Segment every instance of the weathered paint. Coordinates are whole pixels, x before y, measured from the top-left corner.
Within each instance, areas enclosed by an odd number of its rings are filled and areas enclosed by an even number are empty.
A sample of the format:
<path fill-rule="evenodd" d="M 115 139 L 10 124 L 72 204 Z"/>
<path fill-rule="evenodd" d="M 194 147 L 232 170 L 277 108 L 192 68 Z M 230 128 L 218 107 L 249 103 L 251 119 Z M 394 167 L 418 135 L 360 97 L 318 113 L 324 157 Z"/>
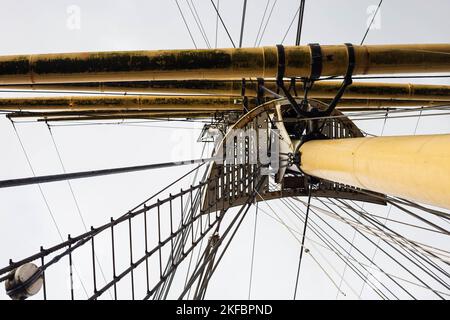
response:
<path fill-rule="evenodd" d="M 52 83 L 163 80 L 208 79 L 274 78 L 277 74 L 278 56 L 276 47 L 263 47 L 259 48 L 176 50 L 141 51 L 101 52 L 0 56 L 0 84 L 29 84 Z M 433 72 L 450 72 L 450 44 L 411 44 L 407 45 L 354 45 L 356 62 L 353 74 L 383 74 Z M 322 76 L 345 75 L 348 64 L 347 49 L 345 45 L 322 45 Z M 294 47 L 285 47 L 286 59 L 286 77 L 306 77 L 311 75 L 311 54 L 309 46 L 298 46 Z"/>
<path fill-rule="evenodd" d="M 134 111 L 138 110 L 169 111 L 182 111 L 186 112 L 195 111 L 244 111 L 242 99 L 238 98 L 206 96 L 103 96 L 99 97 L 85 96 L 76 96 L 72 97 L 46 97 L 24 98 L 0 98 L 0 109 L 10 111 L 43 111 L 47 110 L 60 111 L 68 110 L 75 111 L 102 111 L 125 110 Z M 349 109 L 354 108 L 360 108 L 375 109 L 391 107 L 428 106 L 442 105 L 449 104 L 450 101 L 395 100 L 371 99 L 342 99 L 337 106 L 338 109 L 345 108 Z M 249 99 L 249 109 L 253 109 L 256 105 L 255 99 Z M 324 103 L 330 103 L 331 99 L 319 99 Z M 267 101 L 272 100 L 267 97 Z"/>
<path fill-rule="evenodd" d="M 114 92 L 166 93 L 175 94 L 201 94 L 224 95 L 239 97 L 242 92 L 242 81 L 232 80 L 186 80 L 184 81 L 150 81 L 91 83 L 47 84 L 25 85 L 8 85 L 0 86 L 1 89 L 38 90 L 71 91 Z M 391 99 L 437 101 L 450 101 L 450 86 L 446 85 L 436 85 L 393 83 L 363 82 L 354 82 L 352 85 L 348 86 L 343 96 L 344 98 L 355 99 Z M 341 85 L 340 81 L 321 81 L 315 83 L 308 93 L 309 98 L 333 98 Z M 250 96 L 256 96 L 257 82 L 252 80 L 246 80 L 245 87 L 245 95 Z M 291 91 L 299 96 L 304 96 L 303 83 L 300 81 L 296 81 L 295 89 Z M 264 86 L 275 92 L 276 88 L 275 80 L 266 80 Z M 286 81 L 286 85 L 290 84 Z"/>
<path fill-rule="evenodd" d="M 52 97 L 20 98 L 0 98 L 0 109 L 13 111 L 32 110 L 108 110 L 121 109 L 146 110 L 150 109 L 155 110 L 178 110 L 193 111 L 198 110 L 215 111 L 231 111 L 242 110 L 242 102 L 238 99 L 226 97 L 177 96 L 125 96 L 121 97 L 113 96 L 106 97 L 78 96 L 73 97 Z"/>

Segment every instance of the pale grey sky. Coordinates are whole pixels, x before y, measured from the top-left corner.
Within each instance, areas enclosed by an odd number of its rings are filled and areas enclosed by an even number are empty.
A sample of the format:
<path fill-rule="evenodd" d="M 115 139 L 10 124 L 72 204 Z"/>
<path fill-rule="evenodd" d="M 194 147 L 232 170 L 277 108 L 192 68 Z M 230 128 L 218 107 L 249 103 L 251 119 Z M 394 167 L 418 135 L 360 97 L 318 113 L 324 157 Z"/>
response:
<path fill-rule="evenodd" d="M 49 0 L 0 0 L 0 55 L 33 53 L 194 48 L 174 0 L 87 0 L 83 1 Z M 199 157 L 203 145 L 196 142 L 199 125 L 187 123 L 159 123 L 154 126 L 171 126 L 179 129 L 118 125 L 53 127 L 53 133 L 67 171 L 74 171 L 161 162 Z M 74 181 L 72 185 L 87 225 L 100 225 L 107 222 L 111 216 L 117 217 L 191 168 L 181 167 Z M 0 190 L 0 266 L 6 265 L 9 258 L 18 259 L 36 252 L 40 245 L 49 246 L 60 241 L 48 211 L 36 186 Z M 450 41 L 450 0 L 385 0 L 381 8 L 379 28 L 371 30 L 365 44 L 422 43 L 444 43 Z M 288 299 L 292 297 L 298 258 L 299 244 L 286 229 L 259 211 L 252 298 Z M 378 0 L 310 0 L 306 3 L 302 43 L 318 42 L 324 44 L 351 42 L 358 44 L 364 34 L 369 16 L 366 8 L 377 4 Z M 206 298 L 247 298 L 254 216 L 252 208 L 211 283 Z M 46 125 L 42 123 L 23 123 L 16 126 L 37 175 L 59 173 L 61 169 Z M 65 181 L 41 186 L 63 235 L 76 235 L 84 231 L 69 189 Z M 0 179 L 31 176 L 30 170 L 10 122 L 3 115 L 0 119 Z M 319 298 L 336 299 L 337 289 L 310 256 L 306 256 L 302 267 L 299 299 Z M 416 118 L 387 120 L 384 135 L 412 134 L 417 125 L 417 134 L 450 133 L 450 116 L 420 118 L 419 125 Z M 298 6 L 299 0 L 277 0 L 260 45 L 274 45 L 280 43 Z M 265 0 L 248 0 L 243 46 L 253 46 L 266 4 Z M 220 0 L 220 10 L 234 40 L 238 42 L 243 0 Z M 345 266 L 332 253 L 306 240 L 309 249 L 336 281 L 340 279 L 331 266 L 341 273 Z M 209 0 L 194 0 L 210 42 L 214 47 L 216 17 Z M 184 0 L 178 0 L 199 48 L 206 47 Z M 301 231 L 301 225 L 277 201 L 269 204 L 296 229 Z M 383 125 L 383 120 L 358 122 L 366 132 L 380 135 Z M 411 279 L 378 252 L 377 261 L 390 272 Z M 446 249 L 450 247 L 448 239 L 437 236 L 425 238 L 420 234 L 413 234 L 418 238 Z M 217 41 L 218 48 L 232 46 L 220 24 Z M 55 293 L 50 298 L 59 298 L 59 292 L 67 292 L 68 281 L 51 283 Z M 359 293 L 363 283 L 347 270 L 345 279 Z M 429 291 L 405 284 L 421 298 L 435 298 Z M 295 42 L 296 20 L 284 43 L 288 45 Z M 425 79 L 410 82 L 450 84 L 448 79 Z M 73 5 L 80 10 L 79 28 L 73 26 Z M 338 298 L 357 298 L 345 283 L 341 288 L 347 295 Z M 378 298 L 367 286 L 361 298 Z M 387 208 L 368 205 L 375 212 L 385 216 Z M 350 239 L 354 232 L 332 221 Z M 406 218 L 393 209 L 390 217 Z M 176 188 L 188 187 L 191 181 L 187 180 Z M 374 247 L 363 246 L 370 256 Z M 270 213 L 270 208 L 262 204 L 262 209 Z M 0 299 L 7 298 L 1 288 Z M 87 271 L 81 278 L 90 279 Z M 18 95 L 2 93 L 1 97 Z M 68 269 L 61 267 L 60 274 Z M 270 10 L 275 0 L 269 2 Z"/>

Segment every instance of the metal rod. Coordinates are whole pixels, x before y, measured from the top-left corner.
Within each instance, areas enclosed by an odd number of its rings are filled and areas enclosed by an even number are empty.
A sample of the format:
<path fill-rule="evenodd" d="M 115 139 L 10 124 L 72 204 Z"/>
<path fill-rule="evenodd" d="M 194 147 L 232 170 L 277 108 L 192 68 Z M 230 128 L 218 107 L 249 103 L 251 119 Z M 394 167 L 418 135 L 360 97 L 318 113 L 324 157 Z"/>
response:
<path fill-rule="evenodd" d="M 27 185 L 53 182 L 76 179 L 85 178 L 115 174 L 155 169 L 172 167 L 191 164 L 208 162 L 213 160 L 216 158 L 208 158 L 204 159 L 197 159 L 185 161 L 174 162 L 170 162 L 154 164 L 135 166 L 107 169 L 88 171 L 51 175 L 7 180 L 0 181 L 0 188 L 14 187 Z"/>
<path fill-rule="evenodd" d="M 143 213 L 144 219 L 144 230 L 145 250 L 145 254 L 149 253 L 148 252 L 148 244 L 147 217 L 147 211 L 144 211 L 144 215 Z M 149 292 L 150 288 L 149 270 L 149 266 L 148 257 L 147 257 L 145 262 L 146 276 L 146 285 L 147 293 Z M 146 207 L 144 203 L 144 205 L 144 210 Z"/>
<path fill-rule="evenodd" d="M 116 258 L 115 254 L 115 250 L 114 231 L 114 220 L 111 216 L 110 222 L 111 220 L 111 238 L 112 256 L 112 263 L 113 275 L 113 279 L 117 278 L 116 277 L 116 263 L 115 258 Z M 114 286 L 114 299 L 117 300 L 117 287 L 115 283 Z"/>
<path fill-rule="evenodd" d="M 74 295 L 73 278 L 73 266 L 72 257 L 72 253 L 70 250 L 69 255 L 69 270 L 70 282 L 70 286 L 71 300 L 74 300 Z M 68 236 L 68 240 L 70 241 L 70 233 Z M 71 249 L 71 244 L 69 244 L 68 248 Z"/>
<path fill-rule="evenodd" d="M 133 251 L 132 232 L 132 227 L 131 216 L 128 220 L 129 232 L 129 242 L 130 262 L 130 267 L 133 267 L 134 263 L 133 262 Z M 135 268 L 132 268 L 130 272 L 131 280 L 131 288 L 132 300 L 135 300 L 135 296 L 134 279 L 134 273 L 133 269 Z"/>

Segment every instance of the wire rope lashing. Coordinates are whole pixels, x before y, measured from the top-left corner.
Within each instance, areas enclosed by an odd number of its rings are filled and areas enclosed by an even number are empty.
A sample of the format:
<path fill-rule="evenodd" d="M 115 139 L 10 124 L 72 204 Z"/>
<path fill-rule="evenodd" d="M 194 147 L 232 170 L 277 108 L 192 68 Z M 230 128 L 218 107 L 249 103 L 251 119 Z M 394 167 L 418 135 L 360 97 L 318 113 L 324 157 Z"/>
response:
<path fill-rule="evenodd" d="M 257 106 L 258 106 L 264 103 L 265 95 L 264 78 L 257 78 L 257 89 L 256 91 L 257 95 L 256 102 Z"/>
<path fill-rule="evenodd" d="M 278 62 L 277 67 L 276 82 L 278 90 L 281 90 L 286 97 L 296 113 L 300 117 L 308 117 L 308 113 L 300 108 L 296 101 L 284 84 L 284 80 L 286 67 L 286 60 L 285 49 L 283 45 L 280 44 L 276 46 L 277 50 Z"/>
<path fill-rule="evenodd" d="M 249 110 L 249 105 L 248 98 L 246 95 L 246 79 L 244 78 L 242 78 L 241 83 L 241 93 L 243 108 L 245 113 L 247 113 Z"/>
<path fill-rule="evenodd" d="M 353 73 L 355 66 L 355 51 L 353 45 L 349 43 L 345 43 L 346 49 L 347 47 L 348 63 L 346 73 L 343 81 L 336 95 L 333 99 L 328 106 L 327 110 L 320 115 L 325 116 L 329 116 L 335 108 L 342 97 L 347 87 L 352 84 L 353 80 L 352 79 Z"/>
<path fill-rule="evenodd" d="M 276 83 L 278 87 L 284 94 L 294 110 L 299 117 L 318 117 L 329 116 L 333 111 L 342 97 L 347 87 L 352 84 L 352 77 L 355 65 L 355 53 L 353 45 L 349 43 L 344 44 L 347 48 L 348 64 L 344 79 L 338 91 L 333 99 L 324 111 L 316 110 L 307 110 L 307 93 L 312 87 L 314 81 L 320 80 L 323 67 L 323 54 L 320 45 L 316 43 L 309 44 L 311 55 L 311 72 L 309 77 L 304 79 L 305 98 L 300 106 L 288 90 L 292 88 L 292 79 L 289 89 L 284 85 L 284 80 L 286 68 L 286 57 L 285 50 L 283 45 L 277 45 L 278 63 L 276 79 Z"/>

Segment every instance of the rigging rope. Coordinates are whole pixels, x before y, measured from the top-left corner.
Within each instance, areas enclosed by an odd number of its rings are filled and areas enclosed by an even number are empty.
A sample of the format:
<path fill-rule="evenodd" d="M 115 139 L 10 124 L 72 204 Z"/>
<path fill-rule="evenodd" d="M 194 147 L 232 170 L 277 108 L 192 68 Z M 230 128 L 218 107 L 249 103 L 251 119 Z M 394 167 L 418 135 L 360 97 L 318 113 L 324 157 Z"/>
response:
<path fill-rule="evenodd" d="M 186 218 L 185 221 L 180 221 L 180 227 L 182 227 L 184 223 L 186 223 L 188 219 L 188 211 L 190 208 L 191 212 L 195 212 L 200 204 L 201 197 L 200 191 L 198 191 L 195 196 L 195 200 L 192 200 L 193 195 L 190 192 L 184 204 L 181 200 L 181 210 Z M 176 239 L 176 256 L 175 260 L 180 259 L 182 257 L 187 240 L 186 234 L 189 234 L 190 229 L 187 229 L 185 233 L 184 231 L 181 236 Z M 173 279 L 174 280 L 176 269 L 171 275 L 169 280 L 165 282 L 161 290 L 155 294 L 154 299 L 166 299 L 170 289 Z M 200 167 L 195 170 L 194 176 L 191 181 L 191 185 L 195 185 L 199 171 Z M 205 170 L 199 182 L 207 179 L 208 170 Z M 167 261 L 165 273 L 170 269 L 171 265 L 171 261 Z M 207 144 L 204 144 L 200 157 L 204 156 Z M 189 272 L 190 267 L 193 255 L 192 253 L 189 260 L 188 271 Z M 199 225 L 197 225 L 195 236 L 199 235 L 198 234 Z M 201 248 L 204 238 L 202 238 L 200 242 L 200 248 Z"/>
<path fill-rule="evenodd" d="M 301 36 L 303 23 L 304 12 L 305 4 L 305 0 L 301 0 L 299 10 L 299 15 L 297 31 L 295 45 L 298 46 L 300 45 Z"/>
<path fill-rule="evenodd" d="M 247 4 L 247 0 L 244 0 L 242 15 L 241 29 L 240 33 L 239 48 L 243 47 L 242 46 L 243 37 L 245 21 L 246 10 Z"/>
<path fill-rule="evenodd" d="M 294 301 L 296 298 L 298 285 L 300 272 L 301 265 L 304 248 L 305 238 L 307 227 L 309 213 L 310 209 L 311 195 L 311 184 L 309 184 L 308 187 L 308 200 L 306 208 L 306 213 L 305 217 L 304 226 L 302 237 L 299 260 L 297 272 L 296 277 L 295 287 L 293 299 Z"/>
<path fill-rule="evenodd" d="M 76 209 L 85 231 L 89 231 L 87 225 L 83 216 L 77 199 L 73 190 L 71 182 L 67 179 L 67 184 L 68 186 L 74 202 Z M 47 126 L 49 131 L 50 136 L 56 153 L 62 169 L 63 173 L 67 173 L 66 169 L 64 164 L 60 153 L 55 140 L 54 137 L 53 133 L 50 126 Z"/>
<path fill-rule="evenodd" d="M 75 205 L 79 217 L 82 223 L 85 232 L 87 232 L 88 228 L 80 208 L 79 203 L 75 195 L 71 182 L 68 180 L 66 181 L 68 186 Z M 62 169 L 65 174 L 67 172 L 57 145 L 52 131 L 50 126 L 47 125 L 52 142 Z M 99 266 L 102 277 L 105 283 L 107 283 L 106 277 L 102 267 L 100 263 L 100 261 L 97 255 L 95 255 L 95 258 Z M 112 299 L 112 297 L 111 293 L 109 290 L 108 293 Z M 84 289 L 86 294 L 87 296 L 87 293 L 86 289 Z"/>
<path fill-rule="evenodd" d="M 251 257 L 250 274 L 249 284 L 248 295 L 248 300 L 250 300 L 251 296 L 252 283 L 253 277 L 254 258 L 255 252 L 256 236 L 257 226 L 257 222 L 258 212 L 259 206 L 257 201 L 255 208 L 255 218 L 253 234 L 252 249 Z"/>
<path fill-rule="evenodd" d="M 335 252 L 340 252 L 336 246 L 337 246 L 347 255 L 342 254 L 338 256 L 345 264 L 349 266 L 352 271 L 360 278 L 364 280 L 362 272 L 346 258 L 346 255 L 350 257 L 354 260 L 357 261 L 339 242 L 327 232 L 316 222 L 311 218 L 310 221 L 310 230 L 331 250 Z M 304 222 L 304 218 L 302 219 L 298 212 L 301 212 L 305 215 L 301 208 L 294 203 L 292 199 L 286 198 L 288 199 L 281 199 L 281 201 L 300 221 Z M 388 298 L 376 285 L 369 281 L 369 285 L 378 296 L 384 300 Z M 337 232 L 331 225 L 326 225 L 330 228 L 340 237 L 344 240 L 347 241 L 340 232 Z M 364 256 L 364 253 L 360 251 L 357 247 L 354 247 L 356 250 Z M 360 264 L 363 269 L 367 271 L 365 267 Z M 319 220 L 322 217 L 318 216 Z"/>
<path fill-rule="evenodd" d="M 246 201 L 240 208 L 238 212 L 222 235 L 205 258 L 201 266 L 197 266 L 194 273 L 190 279 L 187 285 L 182 292 L 179 297 L 179 299 L 182 299 L 198 277 L 203 274 L 204 270 L 209 263 L 211 258 L 214 257 L 223 241 L 231 230 L 235 223 L 239 220 L 227 243 L 223 249 L 217 261 L 214 266 L 210 270 L 209 274 L 206 275 L 206 281 L 208 281 L 212 276 L 230 244 L 241 224 L 253 202 L 258 190 L 261 186 L 265 179 L 260 179 L 253 190 L 248 197 Z M 206 251 L 204 251 L 203 255 L 206 255 Z"/>
<path fill-rule="evenodd" d="M 38 188 L 40 192 L 42 198 L 44 202 L 48 212 L 51 218 L 59 236 L 62 242 L 63 240 L 62 233 L 57 222 L 52 210 L 43 191 L 41 186 L 38 183 Z M 11 121 L 15 134 L 18 140 L 25 157 L 28 165 L 31 171 L 33 176 L 35 177 L 36 175 L 30 159 L 22 141 L 15 125 L 14 122 Z"/>
<path fill-rule="evenodd" d="M 279 223 L 287 229 L 295 239 L 300 246 L 301 241 L 294 233 L 294 232 L 300 235 L 302 235 L 299 231 L 292 228 L 287 225 L 263 197 L 259 195 L 260 197 L 265 203 L 273 213 L 276 217 L 276 218 L 267 213 L 266 211 L 261 208 L 258 210 L 260 210 L 269 217 Z M 332 251 L 334 251 L 330 248 L 320 244 L 316 241 L 310 238 L 305 236 L 305 238 L 312 242 L 312 245 L 323 259 L 324 259 L 333 271 L 338 274 L 337 270 L 334 267 L 328 260 L 327 258 L 323 256 L 319 250 L 315 247 L 314 243 L 319 245 Z M 319 265 L 320 268 L 330 280 L 333 285 L 337 287 L 335 283 L 332 279 L 330 275 L 325 269 L 312 255 L 310 251 L 309 253 L 312 257 L 314 262 Z M 353 293 L 357 296 L 356 292 L 348 282 L 344 280 L 344 281 Z M 284 204 L 290 209 L 284 202 Z M 313 229 L 313 233 L 315 233 Z"/>
<path fill-rule="evenodd" d="M 404 278 L 388 273 L 384 272 L 376 267 L 365 264 L 351 256 L 349 256 L 331 248 L 331 247 L 323 244 L 309 237 L 305 237 L 313 244 L 320 246 L 322 248 L 326 249 L 330 252 L 336 254 L 338 257 L 352 260 L 362 266 L 367 267 L 384 274 L 406 282 L 415 286 L 425 289 L 430 290 L 430 289 L 422 285 Z M 301 235 L 300 231 L 290 228 L 285 222 L 274 217 L 260 207 L 261 212 L 262 212 L 270 218 L 282 225 L 290 232 L 292 231 L 296 233 Z M 344 281 L 352 290 L 356 298 L 358 295 L 344 279 Z M 441 291 L 437 291 L 440 293 L 447 296 L 450 296 L 450 294 Z M 300 241 L 294 234 L 294 237 L 300 245 Z M 329 266 L 333 268 L 332 264 Z M 333 270 L 338 273 L 334 268 Z M 285 206 L 289 209 L 287 205 Z M 275 215 L 277 213 L 273 212 Z"/>
<path fill-rule="evenodd" d="M 206 45 L 210 50 L 211 47 L 209 41 L 209 40 L 205 31 L 200 17 L 192 0 L 186 0 L 186 2 L 189 8 L 191 13 L 194 18 L 196 24 L 204 40 Z"/>
<path fill-rule="evenodd" d="M 413 272 L 409 269 L 397 259 L 396 259 L 390 254 L 385 250 L 379 246 L 377 246 L 375 242 L 374 242 L 355 227 L 349 224 L 350 226 L 356 230 L 358 230 L 359 235 L 360 234 L 370 242 L 378 248 L 401 267 L 420 282 L 424 285 L 430 288 L 427 283 L 426 283 L 419 277 Z M 408 257 L 398 249 L 394 246 L 385 240 L 384 239 L 382 240 L 398 253 L 414 264 L 418 265 L 415 263 Z M 323 204 L 338 216 L 341 217 L 337 212 L 328 206 L 329 205 Z M 345 210 L 343 210 L 346 214 L 353 218 L 353 217 L 350 213 Z M 412 293 L 410 293 L 404 289 L 404 291 L 408 293 L 413 299 L 417 299 L 415 297 L 410 294 Z M 436 293 L 441 299 L 443 297 Z M 362 216 L 365 220 L 366 219 L 363 214 Z"/>
<path fill-rule="evenodd" d="M 225 24 L 218 10 L 218 9 L 214 3 L 213 0 L 210 0 L 212 5 L 214 8 L 221 22 L 221 23 L 225 30 L 227 34 L 229 39 L 231 42 L 234 48 L 236 48 L 235 44 L 228 30 L 228 29 Z"/>
<path fill-rule="evenodd" d="M 285 33 L 280 43 L 283 44 L 293 24 L 296 18 L 299 13 L 300 9 L 300 5 L 299 7 L 295 13 Z"/>
<path fill-rule="evenodd" d="M 186 27 L 190 37 L 193 43 L 195 48 L 198 49 L 197 45 L 194 39 L 190 29 L 185 18 L 180 6 L 178 2 L 178 0 L 175 0 L 177 6 L 182 18 L 184 23 Z"/>
<path fill-rule="evenodd" d="M 340 235 L 343 240 L 347 243 L 351 245 L 351 242 L 343 236 L 341 234 L 319 215 L 315 215 L 326 225 L 333 230 L 336 234 Z M 392 281 L 398 286 L 412 298 L 414 299 L 414 296 L 396 281 L 390 277 L 388 275 L 388 278 Z M 352 247 L 368 261 L 370 261 L 370 258 L 360 249 L 354 245 Z M 361 235 L 370 242 L 370 243 L 375 244 L 374 242 L 356 228 L 355 227 L 350 225 L 353 228 Z M 397 299 L 399 299 L 398 298 L 392 290 L 387 287 L 384 283 L 380 283 L 387 291 Z M 312 213 L 316 213 L 315 210 L 311 209 Z M 362 281 L 366 281 L 364 277 Z M 377 266 L 379 268 L 384 271 L 384 270 Z M 367 271 L 366 267 L 364 269 Z M 371 273 L 372 277 L 374 276 Z"/>
<path fill-rule="evenodd" d="M 384 0 L 380 0 L 380 1 L 375 11 L 371 21 L 360 43 L 360 45 L 364 45 L 363 44 L 371 28 L 375 18 L 376 18 L 378 12 L 383 1 Z"/>
<path fill-rule="evenodd" d="M 267 19 L 262 32 L 258 42 L 257 46 L 260 46 L 261 42 L 263 38 L 267 27 L 270 20 L 275 6 L 278 1 L 279 0 L 275 0 L 272 6 Z"/>
<path fill-rule="evenodd" d="M 220 0 L 217 0 L 216 4 L 217 10 L 216 18 L 215 31 L 215 48 L 217 48 L 218 34 L 218 27 L 219 15 L 218 15 L 220 7 Z"/>
<path fill-rule="evenodd" d="M 267 0 L 263 15 L 259 26 L 255 41 L 253 46 L 256 47 L 257 43 L 261 30 L 267 11 L 270 1 L 271 0 Z"/>

